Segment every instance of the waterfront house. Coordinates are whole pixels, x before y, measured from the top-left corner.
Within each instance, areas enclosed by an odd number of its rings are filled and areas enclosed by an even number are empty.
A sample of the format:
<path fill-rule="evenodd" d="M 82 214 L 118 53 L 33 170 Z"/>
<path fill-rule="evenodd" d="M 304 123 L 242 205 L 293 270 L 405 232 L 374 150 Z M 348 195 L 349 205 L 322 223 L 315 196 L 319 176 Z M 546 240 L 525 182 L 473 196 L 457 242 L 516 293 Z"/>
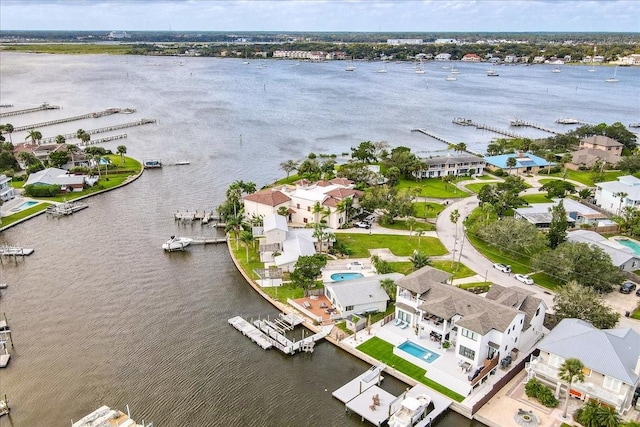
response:
<path fill-rule="evenodd" d="M 596 183 L 596 189 L 595 196 L 596 204 L 605 210 L 612 213 L 617 214 L 621 212 L 624 207 L 628 206 L 640 208 L 640 179 L 630 175 L 617 177 L 617 181 L 602 182 Z"/>
<path fill-rule="evenodd" d="M 85 185 L 93 185 L 97 179 L 92 179 L 85 175 L 81 175 L 69 174 L 66 170 L 55 168 L 48 168 L 31 174 L 23 186 L 34 185 L 59 185 L 64 192 L 78 192 L 83 190 Z"/>
<path fill-rule="evenodd" d="M 487 163 L 487 167 L 492 170 L 500 169 L 507 170 L 510 172 L 515 169 L 515 173 L 536 173 L 542 168 L 554 165 L 554 163 L 548 161 L 529 152 L 518 151 L 517 153 L 511 153 L 484 157 Z M 512 168 L 507 167 L 507 160 L 510 158 L 515 158 L 516 162 L 516 166 Z"/>
<path fill-rule="evenodd" d="M 396 318 L 408 323 L 418 339 L 426 338 L 443 344 L 447 342 L 451 344 L 459 363 L 469 374 L 465 382 L 433 365 L 427 371 L 427 377 L 465 396 L 496 368 L 500 359 L 508 362 L 517 358 L 520 349 L 528 349 L 543 335 L 543 321 L 547 306 L 530 291 L 517 287 L 504 287 L 494 283 L 486 298 L 445 283 L 452 276 L 448 273 L 427 266 L 396 281 L 397 288 L 396 303 Z"/>
<path fill-rule="evenodd" d="M 624 145 L 617 141 L 606 136 L 596 135 L 584 139 L 580 141 L 578 150 L 573 152 L 571 162 L 567 164 L 567 168 L 575 170 L 581 167 L 591 168 L 596 162 L 601 161 L 611 165 L 615 165 L 620 161 Z"/>
<path fill-rule="evenodd" d="M 12 178 L 7 176 L 3 174 L 0 174 L 0 199 L 4 202 L 11 200 L 15 197 L 15 191 L 11 184 Z"/>
<path fill-rule="evenodd" d="M 567 241 L 572 242 L 586 243 L 592 246 L 596 246 L 602 250 L 610 257 L 612 264 L 624 271 L 628 271 L 632 272 L 640 269 L 640 259 L 631 248 L 625 246 L 619 243 L 615 240 L 608 239 L 596 232 L 588 230 L 575 230 L 567 233 Z"/>
<path fill-rule="evenodd" d="M 553 203 L 537 203 L 524 207 L 518 208 L 514 210 L 514 218 L 519 219 L 524 219 L 539 228 L 549 228 L 552 218 L 552 214 L 550 209 L 557 205 L 562 200 L 567 216 L 569 227 L 579 226 L 585 224 L 592 226 L 596 226 L 599 222 L 607 219 L 608 215 L 587 206 L 573 199 L 565 198 L 566 199 L 553 199 Z"/>
<path fill-rule="evenodd" d="M 381 275 L 371 276 L 347 280 L 328 282 L 324 284 L 324 292 L 326 297 L 337 310 L 343 319 L 351 315 L 365 316 L 369 313 L 378 312 L 384 312 L 390 299 L 388 294 L 381 285 L 381 281 L 385 279 L 390 279 L 395 281 L 405 276 L 399 273 L 390 273 Z"/>
<path fill-rule="evenodd" d="M 433 58 L 437 61 L 447 61 L 451 60 L 451 54 L 447 53 L 442 53 L 438 54 Z"/>
<path fill-rule="evenodd" d="M 537 346 L 540 351 L 539 356 L 533 356 L 525 367 L 529 377 L 534 377 L 554 387 L 556 396 L 566 395 L 567 384 L 558 377 L 559 369 L 567 358 L 578 358 L 583 364 L 584 381 L 571 383 L 570 396 L 586 401 L 595 400 L 614 409 L 620 414 L 624 414 L 630 410 L 633 402 L 634 392 L 640 384 L 640 334 L 630 328 L 607 329 L 601 330 L 582 320 L 566 318 L 561 321 Z"/>
<path fill-rule="evenodd" d="M 474 155 L 465 154 L 463 155 L 451 156 L 451 155 L 427 158 L 421 160 L 428 168 L 414 172 L 415 176 L 420 179 L 427 178 L 435 178 L 450 175 L 456 176 L 477 175 L 482 175 L 486 164 L 485 159 Z"/>
<path fill-rule="evenodd" d="M 347 222 L 347 214 L 346 205 L 350 204 L 352 209 L 359 210 L 359 199 L 363 193 L 355 189 L 352 181 L 342 178 L 336 178 L 329 181 L 322 180 L 314 182 L 299 180 L 293 185 L 284 185 L 259 191 L 243 197 L 245 214 L 248 218 L 254 215 L 264 217 L 278 212 L 281 207 L 287 208 L 287 221 L 299 227 L 309 226 L 313 224 L 322 223 L 333 230 L 339 228 Z"/>
<path fill-rule="evenodd" d="M 474 53 L 468 53 L 470 54 L 466 54 L 462 57 L 462 61 L 471 62 L 479 62 L 483 59 L 480 56 Z"/>

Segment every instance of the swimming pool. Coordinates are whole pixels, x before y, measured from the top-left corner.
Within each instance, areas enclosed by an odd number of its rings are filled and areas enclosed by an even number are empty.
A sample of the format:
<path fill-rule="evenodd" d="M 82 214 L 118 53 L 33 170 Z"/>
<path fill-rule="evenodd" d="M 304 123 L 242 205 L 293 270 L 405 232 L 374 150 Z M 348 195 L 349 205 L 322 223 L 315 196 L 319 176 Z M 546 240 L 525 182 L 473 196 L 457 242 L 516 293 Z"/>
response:
<path fill-rule="evenodd" d="M 11 209 L 12 212 L 19 212 L 23 210 L 27 209 L 38 204 L 40 202 L 32 201 L 27 201 L 16 207 Z"/>
<path fill-rule="evenodd" d="M 635 255 L 640 256 L 640 244 L 632 240 L 626 239 L 617 239 L 617 242 L 624 246 L 631 248 L 634 251 Z"/>
<path fill-rule="evenodd" d="M 411 355 L 427 362 L 428 363 L 432 363 L 441 356 L 434 352 L 430 351 L 419 345 L 409 341 L 405 341 L 405 342 L 399 345 L 398 349 L 402 350 Z"/>
<path fill-rule="evenodd" d="M 360 273 L 352 272 L 344 272 L 342 273 L 335 273 L 330 276 L 331 280 L 335 281 L 339 281 L 350 280 L 364 277 L 364 275 Z"/>

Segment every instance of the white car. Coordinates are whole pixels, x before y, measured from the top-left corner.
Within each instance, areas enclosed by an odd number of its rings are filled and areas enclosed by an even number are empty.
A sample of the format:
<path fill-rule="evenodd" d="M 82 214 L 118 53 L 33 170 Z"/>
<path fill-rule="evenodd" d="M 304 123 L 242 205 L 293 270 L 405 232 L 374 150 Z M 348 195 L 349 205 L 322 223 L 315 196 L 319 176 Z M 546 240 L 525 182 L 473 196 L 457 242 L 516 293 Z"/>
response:
<path fill-rule="evenodd" d="M 496 263 L 492 265 L 494 266 L 492 267 L 504 273 L 510 273 L 511 271 L 511 269 L 509 265 L 499 264 L 501 263 Z"/>
<path fill-rule="evenodd" d="M 372 226 L 369 223 L 362 221 L 358 222 L 357 221 L 354 225 L 355 227 L 368 229 Z"/>
<path fill-rule="evenodd" d="M 527 285 L 533 285 L 534 283 L 533 279 L 531 279 L 528 275 L 520 274 L 515 274 L 515 279 Z"/>
<path fill-rule="evenodd" d="M 357 269 L 362 269 L 364 268 L 364 264 L 362 262 L 358 261 L 354 261 L 347 264 L 347 269 L 354 269 L 359 268 Z"/>

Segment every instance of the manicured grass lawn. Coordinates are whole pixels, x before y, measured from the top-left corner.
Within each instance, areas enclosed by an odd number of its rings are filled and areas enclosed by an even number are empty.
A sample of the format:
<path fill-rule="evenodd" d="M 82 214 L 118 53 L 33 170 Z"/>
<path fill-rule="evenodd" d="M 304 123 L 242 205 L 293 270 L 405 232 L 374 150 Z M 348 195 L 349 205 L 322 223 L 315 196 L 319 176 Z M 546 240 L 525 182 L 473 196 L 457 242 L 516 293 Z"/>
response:
<path fill-rule="evenodd" d="M 520 197 L 529 203 L 529 204 L 540 203 L 549 203 L 553 202 L 552 200 L 548 198 L 546 192 L 541 192 L 543 193 L 535 194 L 529 194 L 523 195 Z"/>
<path fill-rule="evenodd" d="M 436 218 L 440 212 L 444 210 L 445 206 L 439 203 L 431 202 L 415 202 L 414 205 L 414 214 L 416 218 Z"/>
<path fill-rule="evenodd" d="M 288 298 L 293 299 L 304 298 L 304 290 L 299 287 L 295 287 L 290 284 L 284 284 L 280 287 L 265 287 L 261 289 L 273 299 L 286 304 Z"/>
<path fill-rule="evenodd" d="M 257 250 L 257 246 L 249 247 L 249 260 L 247 263 L 246 250 L 242 242 L 238 242 L 237 248 L 234 234 L 230 232 L 229 237 L 231 241 L 230 246 L 236 258 L 240 264 L 242 269 L 253 279 L 256 280 L 260 278 L 254 271 L 254 269 L 263 269 L 264 265 L 259 258 L 259 254 Z"/>
<path fill-rule="evenodd" d="M 587 186 L 592 187 L 595 185 L 592 179 L 592 171 L 576 171 L 567 169 L 567 173 L 566 177 L 567 179 L 579 182 Z M 604 171 L 604 181 L 614 181 L 619 176 L 625 175 L 623 171 Z M 563 171 L 550 175 L 562 178 Z M 543 173 L 540 176 L 547 175 Z"/>
<path fill-rule="evenodd" d="M 477 194 L 485 185 L 490 185 L 494 183 L 484 183 L 480 182 L 482 183 L 474 183 L 466 185 L 466 187 L 465 188 Z"/>
<path fill-rule="evenodd" d="M 47 209 L 47 207 L 52 205 L 49 203 L 41 203 L 30 208 L 23 210 L 12 215 L 8 216 L 2 218 L 2 223 L 0 227 L 4 227 L 16 222 L 33 214 Z"/>
<path fill-rule="evenodd" d="M 462 263 L 454 262 L 453 267 L 451 261 L 445 260 L 434 260 L 431 265 L 435 268 L 453 274 L 453 279 L 457 279 L 469 277 L 474 276 L 476 273 L 463 264 Z"/>
<path fill-rule="evenodd" d="M 397 189 L 410 188 L 416 188 L 420 189 L 419 196 L 423 197 L 440 198 L 444 199 L 449 198 L 458 198 L 467 196 L 467 193 L 456 188 L 453 182 L 445 186 L 445 183 L 440 179 L 432 178 L 419 181 L 400 180 L 397 186 Z"/>
<path fill-rule="evenodd" d="M 483 180 L 494 180 L 501 179 L 501 178 L 491 175 L 480 175 L 482 176 L 477 176 L 476 179 Z"/>
<path fill-rule="evenodd" d="M 423 236 L 419 238 L 414 236 L 410 238 L 409 236 L 398 235 L 366 234 L 338 233 L 336 236 L 337 240 L 351 250 L 351 256 L 355 258 L 366 258 L 370 257 L 369 249 L 373 249 L 388 248 L 395 256 L 408 256 L 412 255 L 414 250 L 418 250 L 430 256 L 437 256 L 446 254 L 447 252 L 443 245 L 437 238 Z"/>
<path fill-rule="evenodd" d="M 385 224 L 380 226 L 385 228 L 399 230 L 409 230 L 410 228 L 405 220 L 397 220 L 392 224 Z M 413 232 L 415 236 L 417 230 L 421 229 L 425 231 L 431 231 L 435 230 L 435 225 L 427 222 L 419 221 L 413 226 Z"/>
<path fill-rule="evenodd" d="M 541 272 L 530 275 L 530 277 L 534 280 L 535 284 L 539 285 L 552 291 L 557 292 L 562 286 L 558 280 L 544 273 Z"/>
<path fill-rule="evenodd" d="M 471 282 L 473 283 L 468 283 L 457 285 L 460 289 L 467 289 L 479 287 L 483 287 L 487 286 L 487 288 L 489 288 L 491 284 L 490 282 Z"/>
<path fill-rule="evenodd" d="M 361 351 L 410 377 L 419 382 L 433 389 L 458 402 L 465 400 L 463 396 L 435 382 L 424 377 L 427 371 L 393 354 L 393 345 L 377 337 L 373 337 L 358 346 L 357 349 Z"/>

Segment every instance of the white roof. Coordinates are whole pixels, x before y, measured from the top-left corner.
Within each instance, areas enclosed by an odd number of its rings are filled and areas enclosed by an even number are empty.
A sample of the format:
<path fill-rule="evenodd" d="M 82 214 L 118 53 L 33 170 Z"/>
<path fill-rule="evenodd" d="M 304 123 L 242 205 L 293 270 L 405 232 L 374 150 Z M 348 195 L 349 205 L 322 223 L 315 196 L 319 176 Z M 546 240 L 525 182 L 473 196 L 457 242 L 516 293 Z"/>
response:
<path fill-rule="evenodd" d="M 602 218 L 606 218 L 607 216 L 592 208 L 572 199 L 562 199 L 565 210 L 568 214 L 575 212 L 581 216 L 597 217 Z M 529 206 L 516 209 L 516 212 L 521 214 L 542 213 L 549 213 L 549 209 L 559 204 L 560 199 L 553 199 L 553 203 L 535 203 Z"/>
<path fill-rule="evenodd" d="M 55 168 L 48 168 L 41 171 L 31 174 L 27 180 L 24 186 L 38 183 L 56 185 L 65 185 L 84 184 L 84 175 L 69 175 L 66 170 Z"/>
<path fill-rule="evenodd" d="M 636 201 L 640 201 L 640 179 L 630 175 L 618 177 L 618 181 L 601 182 L 594 184 L 600 188 L 606 190 L 612 193 L 618 193 L 622 192 L 628 195 L 624 198 Z"/>
<path fill-rule="evenodd" d="M 635 385 L 638 381 L 638 374 L 634 372 L 640 353 L 640 334 L 630 328 L 610 329 L 601 330 L 584 321 L 577 319 L 563 319 L 538 345 L 539 349 L 566 358 L 579 358 L 585 366 L 597 372 L 617 379 L 627 384 Z"/>
<path fill-rule="evenodd" d="M 289 231 L 286 239 L 283 243 L 283 250 L 281 255 L 274 257 L 274 259 L 276 266 L 280 266 L 296 262 L 300 256 L 308 256 L 316 254 L 315 244 L 315 240 L 311 235 L 314 231 L 311 229 L 302 229 Z M 311 233 L 305 232 L 310 231 Z"/>
<path fill-rule="evenodd" d="M 276 230 L 288 231 L 288 226 L 287 221 L 285 217 L 277 214 L 272 214 L 264 217 L 263 220 L 263 227 L 265 232 L 278 229 Z"/>
<path fill-rule="evenodd" d="M 609 255 L 613 264 L 617 266 L 621 266 L 630 260 L 636 257 L 632 249 L 624 246 L 614 241 L 608 239 L 595 232 L 587 230 L 575 230 L 567 233 L 567 240 L 570 242 L 578 242 L 585 243 L 596 246 L 600 248 Z"/>

